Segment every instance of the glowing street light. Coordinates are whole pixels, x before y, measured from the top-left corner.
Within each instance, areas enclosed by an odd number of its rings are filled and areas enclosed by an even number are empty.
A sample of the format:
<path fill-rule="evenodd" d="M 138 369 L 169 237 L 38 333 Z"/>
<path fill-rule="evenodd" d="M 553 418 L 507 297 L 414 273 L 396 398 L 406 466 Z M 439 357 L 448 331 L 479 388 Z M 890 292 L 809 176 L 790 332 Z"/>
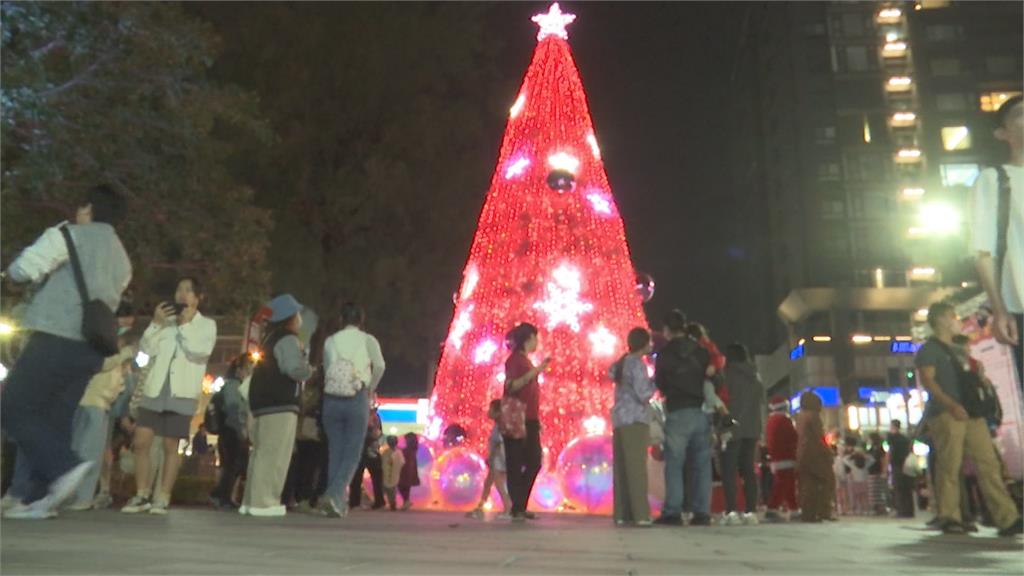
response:
<path fill-rule="evenodd" d="M 12 335 L 16 332 L 16 327 L 14 323 L 6 319 L 0 319 L 0 337 L 8 337 Z"/>
<path fill-rule="evenodd" d="M 955 234 L 960 230 L 961 220 L 961 215 L 954 207 L 948 204 L 935 202 L 923 205 L 920 210 L 918 219 L 920 227 L 933 234 L 946 235 Z"/>

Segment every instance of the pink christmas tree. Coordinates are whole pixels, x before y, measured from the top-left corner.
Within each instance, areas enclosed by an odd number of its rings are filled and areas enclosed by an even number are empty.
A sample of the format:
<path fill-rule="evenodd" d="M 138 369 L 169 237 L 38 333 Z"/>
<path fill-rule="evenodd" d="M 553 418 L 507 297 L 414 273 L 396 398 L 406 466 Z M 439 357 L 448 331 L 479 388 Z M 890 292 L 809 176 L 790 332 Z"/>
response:
<path fill-rule="evenodd" d="M 632 327 L 646 325 L 624 230 L 605 171 L 583 88 L 567 39 L 566 26 L 576 18 L 553 4 L 548 13 L 532 18 L 540 27 L 535 53 L 510 113 L 501 151 L 479 222 L 436 377 L 427 436 L 437 437 L 445 427 L 458 423 L 468 431 L 468 445 L 483 454 L 492 423 L 485 415 L 489 401 L 501 397 L 504 385 L 505 335 L 516 323 L 531 322 L 540 329 L 540 347 L 533 357 L 535 363 L 550 355 L 553 359 L 550 370 L 541 376 L 541 439 L 553 460 L 571 439 L 607 425 L 614 394 L 606 370 L 625 350 L 625 336 Z"/>

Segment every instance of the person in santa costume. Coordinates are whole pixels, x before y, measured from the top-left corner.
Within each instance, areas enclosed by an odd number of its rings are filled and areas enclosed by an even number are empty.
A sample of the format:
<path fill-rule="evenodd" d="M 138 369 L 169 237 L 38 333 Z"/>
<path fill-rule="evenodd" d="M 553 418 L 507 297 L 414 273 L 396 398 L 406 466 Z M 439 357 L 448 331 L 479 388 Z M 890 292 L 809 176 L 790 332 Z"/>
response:
<path fill-rule="evenodd" d="M 766 424 L 766 443 L 773 479 L 772 487 L 765 520 L 777 522 L 783 520 L 780 510 L 783 505 L 792 513 L 798 510 L 796 495 L 796 455 L 798 438 L 795 426 L 789 415 L 789 403 L 787 399 L 778 395 L 772 397 L 769 403 L 770 414 Z"/>

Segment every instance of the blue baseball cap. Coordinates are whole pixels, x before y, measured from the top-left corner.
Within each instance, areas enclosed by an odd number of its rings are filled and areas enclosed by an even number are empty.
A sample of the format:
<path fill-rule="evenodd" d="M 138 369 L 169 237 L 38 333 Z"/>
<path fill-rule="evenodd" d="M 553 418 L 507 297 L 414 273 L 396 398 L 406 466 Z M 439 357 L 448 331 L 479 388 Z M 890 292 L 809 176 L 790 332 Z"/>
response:
<path fill-rule="evenodd" d="M 283 294 L 274 298 L 270 303 L 271 313 L 270 322 L 279 322 L 288 319 L 301 311 L 304 307 L 290 294 Z"/>

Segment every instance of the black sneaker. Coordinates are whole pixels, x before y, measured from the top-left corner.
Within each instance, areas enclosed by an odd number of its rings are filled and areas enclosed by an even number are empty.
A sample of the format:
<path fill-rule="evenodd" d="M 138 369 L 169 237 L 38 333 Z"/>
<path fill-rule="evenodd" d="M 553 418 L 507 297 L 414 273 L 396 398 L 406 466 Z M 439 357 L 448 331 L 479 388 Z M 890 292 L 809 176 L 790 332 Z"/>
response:
<path fill-rule="evenodd" d="M 663 515 L 654 520 L 654 524 L 658 525 L 671 526 L 682 526 L 683 524 L 681 517 L 679 515 L 669 516 Z"/>
<path fill-rule="evenodd" d="M 1024 519 L 1018 518 L 1016 522 L 1008 527 L 1005 528 L 998 531 L 998 535 L 1001 537 L 1013 537 L 1019 535 L 1024 534 Z"/>
<path fill-rule="evenodd" d="M 710 526 L 712 523 L 711 518 L 708 514 L 704 514 L 696 513 L 690 521 L 689 524 L 691 526 Z"/>
<path fill-rule="evenodd" d="M 945 520 L 941 525 L 941 531 L 945 534 L 961 535 L 966 533 L 965 527 L 960 523 L 953 520 Z"/>

